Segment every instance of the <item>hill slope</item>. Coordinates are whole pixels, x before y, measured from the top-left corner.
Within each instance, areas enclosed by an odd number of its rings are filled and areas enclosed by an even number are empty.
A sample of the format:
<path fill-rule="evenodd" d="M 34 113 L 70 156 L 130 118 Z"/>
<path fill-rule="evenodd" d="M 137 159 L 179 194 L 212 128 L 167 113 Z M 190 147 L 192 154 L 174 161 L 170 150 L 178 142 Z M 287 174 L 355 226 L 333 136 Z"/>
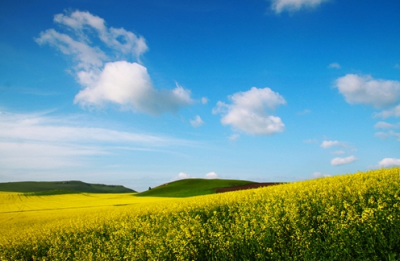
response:
<path fill-rule="evenodd" d="M 33 192 L 45 195 L 49 193 L 52 194 L 61 194 L 71 192 L 77 192 L 100 193 L 128 193 L 137 192 L 133 190 L 119 185 L 92 184 L 79 181 L 69 181 L 47 182 L 36 182 L 29 181 L 25 182 L 16 182 L 0 183 L 0 191 L 19 192 Z"/>
<path fill-rule="evenodd" d="M 216 190 L 222 188 L 231 187 L 255 183 L 251 181 L 239 180 L 211 179 L 184 179 L 165 184 L 144 192 L 138 194 L 135 196 L 142 196 L 165 197 L 187 197 L 203 195 L 216 193 Z"/>

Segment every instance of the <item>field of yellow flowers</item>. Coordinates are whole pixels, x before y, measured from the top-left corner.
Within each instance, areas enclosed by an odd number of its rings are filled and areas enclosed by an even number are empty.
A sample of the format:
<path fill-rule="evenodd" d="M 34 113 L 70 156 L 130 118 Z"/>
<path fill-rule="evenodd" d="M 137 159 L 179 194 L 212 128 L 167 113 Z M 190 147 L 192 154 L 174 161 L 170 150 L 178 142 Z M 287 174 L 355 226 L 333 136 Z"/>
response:
<path fill-rule="evenodd" d="M 326 178 L 249 190 L 180 199 L 171 199 L 137 198 L 132 195 L 124 195 L 125 199 L 111 204 L 89 208 L 71 208 L 59 209 L 56 218 L 51 217 L 53 210 L 31 211 L 35 216 L 30 217 L 28 212 L 21 218 L 10 203 L 7 210 L 1 212 L 0 259 L 5 260 L 399 260 L 400 253 L 400 167 Z M 10 193 L 2 193 L 0 197 L 2 204 L 8 196 L 9 202 L 16 201 L 11 197 L 23 197 Z M 56 196 L 42 197 L 43 204 L 52 197 L 60 197 L 59 202 L 64 197 L 79 197 L 79 195 L 60 195 Z M 30 222 L 35 223 L 33 227 L 28 226 Z M 31 197 L 26 198 L 27 206 Z M 127 203 L 131 197 L 133 203 Z M 48 208 L 56 207 L 53 203 Z"/>

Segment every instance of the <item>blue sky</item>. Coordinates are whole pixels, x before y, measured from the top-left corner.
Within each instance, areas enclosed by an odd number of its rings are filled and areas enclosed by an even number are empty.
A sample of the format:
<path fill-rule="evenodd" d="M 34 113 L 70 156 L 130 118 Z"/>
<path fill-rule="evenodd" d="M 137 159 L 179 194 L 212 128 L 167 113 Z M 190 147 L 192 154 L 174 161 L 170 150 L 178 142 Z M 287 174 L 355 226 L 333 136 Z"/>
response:
<path fill-rule="evenodd" d="M 69 0 L 53 1 L 16 1 L 0 2 L 0 182 L 31 180 L 80 180 L 96 183 L 121 184 L 139 191 L 173 180 L 192 177 L 244 179 L 258 181 L 296 181 L 400 165 L 400 15 L 400 1 L 323 0 L 171 1 L 148 0 L 144 1 L 82 1 Z"/>

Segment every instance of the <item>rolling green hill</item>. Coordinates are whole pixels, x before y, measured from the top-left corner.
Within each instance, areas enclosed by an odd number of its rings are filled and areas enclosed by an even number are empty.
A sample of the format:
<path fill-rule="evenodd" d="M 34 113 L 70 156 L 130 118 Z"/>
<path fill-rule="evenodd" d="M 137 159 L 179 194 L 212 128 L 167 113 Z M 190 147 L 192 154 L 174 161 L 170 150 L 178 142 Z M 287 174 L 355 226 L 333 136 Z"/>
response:
<path fill-rule="evenodd" d="M 118 185 L 91 184 L 80 181 L 69 181 L 47 182 L 36 182 L 28 181 L 26 182 L 16 182 L 0 183 L 0 191 L 16 192 L 35 193 L 38 195 L 63 194 L 76 192 L 99 193 L 131 193 L 135 192 L 134 190 Z"/>
<path fill-rule="evenodd" d="M 213 179 L 185 179 L 167 183 L 165 184 L 144 192 L 134 195 L 137 196 L 142 196 L 165 197 L 187 197 L 203 195 L 216 193 L 216 189 L 223 188 L 243 185 L 255 183 L 251 181 L 237 180 Z"/>

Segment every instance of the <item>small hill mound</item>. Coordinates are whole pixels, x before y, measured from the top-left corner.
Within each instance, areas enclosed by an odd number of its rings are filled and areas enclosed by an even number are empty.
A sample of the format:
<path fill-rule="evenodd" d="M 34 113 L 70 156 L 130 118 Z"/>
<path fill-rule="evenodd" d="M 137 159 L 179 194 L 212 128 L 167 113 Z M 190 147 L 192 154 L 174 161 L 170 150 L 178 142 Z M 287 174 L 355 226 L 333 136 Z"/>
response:
<path fill-rule="evenodd" d="M 185 179 L 172 182 L 159 186 L 147 191 L 140 193 L 134 196 L 141 196 L 164 197 L 187 197 L 203 195 L 216 193 L 218 189 L 229 187 L 240 186 L 255 183 L 251 181 L 239 180 L 211 179 Z"/>
<path fill-rule="evenodd" d="M 91 184 L 80 181 L 68 181 L 46 182 L 39 182 L 28 181 L 24 182 L 16 182 L 0 183 L 0 191 L 16 192 L 35 193 L 39 195 L 60 194 L 64 194 L 74 192 L 99 193 L 130 193 L 137 192 L 133 190 L 120 185 Z"/>

